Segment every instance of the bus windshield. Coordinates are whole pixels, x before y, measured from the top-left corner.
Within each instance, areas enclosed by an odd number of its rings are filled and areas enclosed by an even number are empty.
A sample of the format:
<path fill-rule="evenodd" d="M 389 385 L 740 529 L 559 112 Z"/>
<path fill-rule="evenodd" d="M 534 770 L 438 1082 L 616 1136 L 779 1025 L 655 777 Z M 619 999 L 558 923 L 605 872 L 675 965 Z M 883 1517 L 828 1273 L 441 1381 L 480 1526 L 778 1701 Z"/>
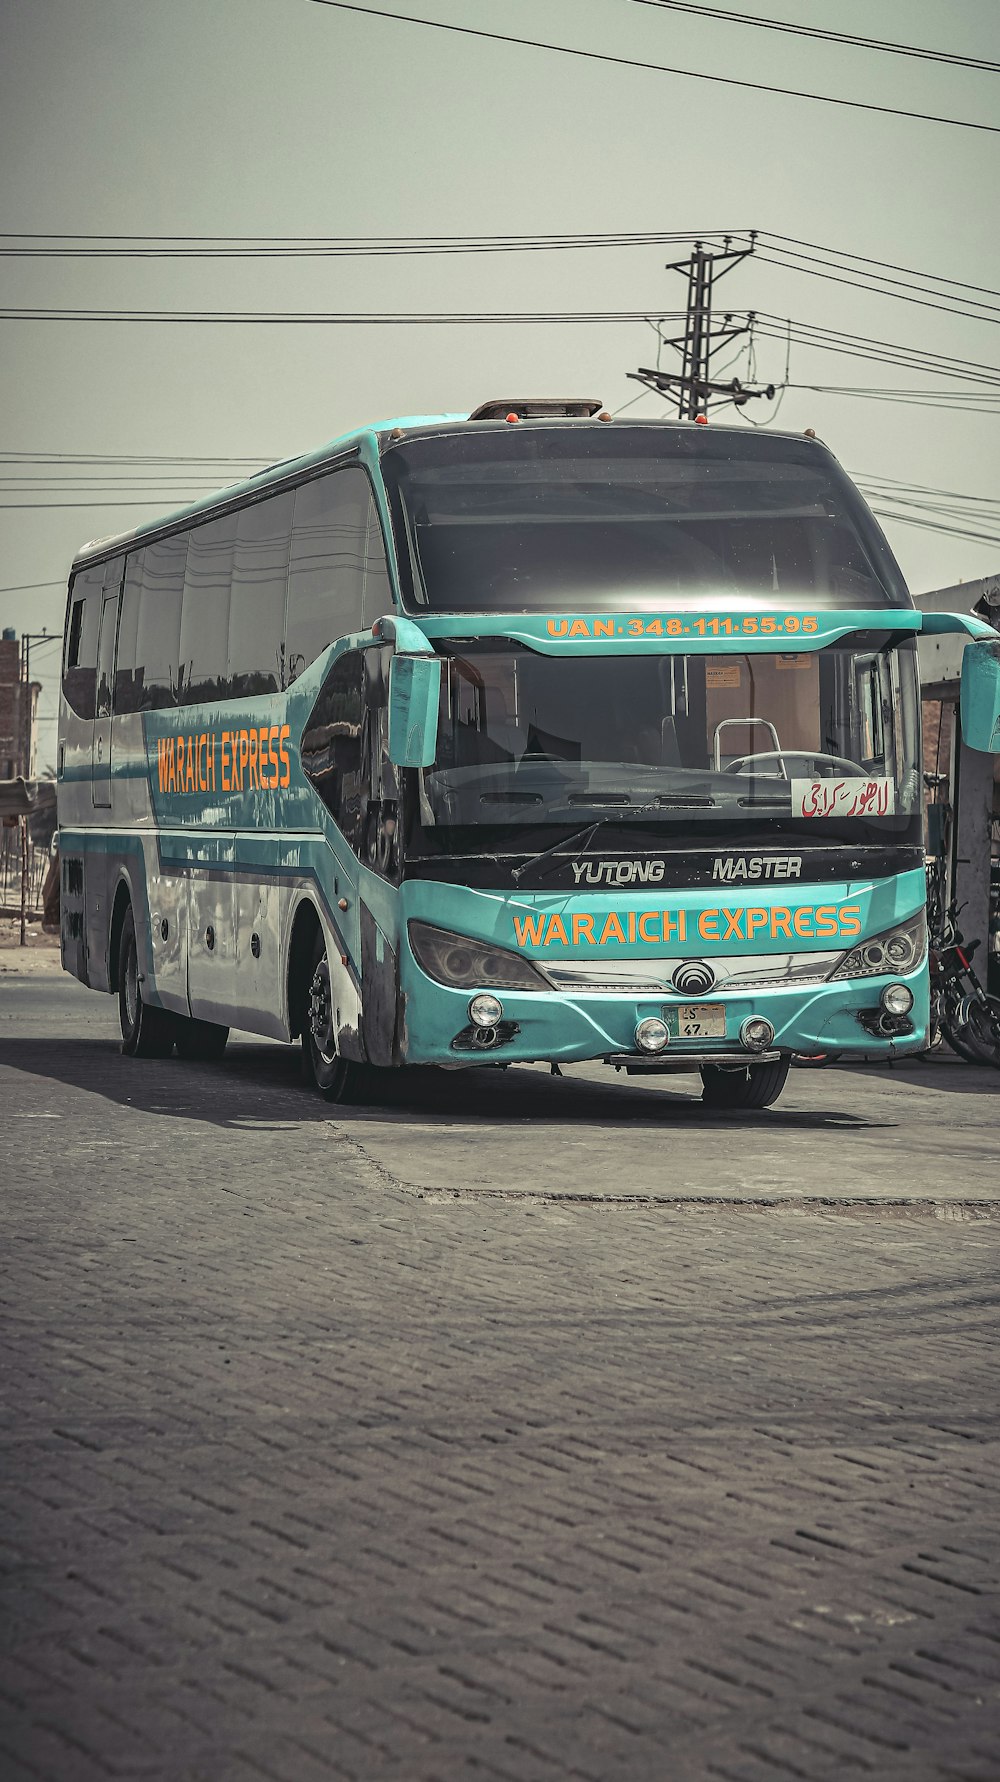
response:
<path fill-rule="evenodd" d="M 802 842 L 876 843 L 920 839 L 919 696 L 914 642 L 871 632 L 803 653 L 577 657 L 547 657 L 510 643 L 446 646 L 436 762 L 422 773 L 421 828 L 450 852 L 535 849 L 559 834 L 599 823 L 605 844 L 615 826 L 667 847 L 718 824 L 732 835 L 795 835 Z"/>
<path fill-rule="evenodd" d="M 394 519 L 404 601 L 410 612 L 658 610 L 808 606 L 832 609 L 870 609 L 911 604 L 897 567 L 873 518 L 830 454 L 813 441 L 658 425 L 573 428 L 523 426 L 412 438 L 387 451 L 381 461 Z"/>

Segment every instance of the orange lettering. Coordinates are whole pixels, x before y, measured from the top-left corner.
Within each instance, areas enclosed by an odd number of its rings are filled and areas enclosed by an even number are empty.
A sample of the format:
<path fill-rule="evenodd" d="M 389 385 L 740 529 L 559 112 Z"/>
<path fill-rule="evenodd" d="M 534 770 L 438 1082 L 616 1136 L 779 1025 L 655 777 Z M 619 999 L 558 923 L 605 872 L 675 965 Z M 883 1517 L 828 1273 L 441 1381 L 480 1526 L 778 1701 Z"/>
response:
<path fill-rule="evenodd" d="M 734 911 L 723 909 L 722 914 L 727 923 L 727 929 L 723 939 L 728 940 L 732 935 L 741 940 L 745 939 L 741 926 L 741 921 L 745 912 L 741 909 Z"/>
<path fill-rule="evenodd" d="M 686 939 L 686 914 L 682 909 L 674 917 L 667 911 L 663 911 L 663 939 L 665 943 L 675 938 L 682 942 Z"/>
<path fill-rule="evenodd" d="M 595 637 L 600 636 L 613 636 L 615 629 L 614 621 L 611 619 L 595 619 L 593 622 L 593 634 Z"/>
<path fill-rule="evenodd" d="M 611 912 L 607 917 L 600 938 L 600 944 L 604 946 L 610 938 L 615 938 L 620 944 L 625 944 L 625 934 L 617 913 Z"/>
<path fill-rule="evenodd" d="M 282 788 L 288 787 L 290 780 L 290 763 L 288 753 L 284 746 L 284 741 L 290 734 L 290 728 L 287 724 L 281 727 L 279 738 L 279 752 L 282 765 L 284 770 L 279 782 Z"/>
<path fill-rule="evenodd" d="M 549 634 L 555 637 L 566 636 L 568 632 L 568 620 L 564 619 L 558 621 L 551 619 L 547 623 L 547 629 Z"/>
<path fill-rule="evenodd" d="M 749 908 L 746 913 L 747 941 L 752 940 L 758 928 L 767 928 L 770 913 L 764 908 Z"/>
<path fill-rule="evenodd" d="M 838 934 L 837 912 L 833 906 L 822 906 L 816 910 L 816 931 L 818 936 L 834 936 Z"/>
<path fill-rule="evenodd" d="M 254 729 L 248 733 L 248 757 L 249 779 L 250 785 L 260 789 L 260 782 L 258 768 L 258 731 Z"/>
<path fill-rule="evenodd" d="M 224 793 L 233 790 L 230 779 L 230 732 L 224 730 L 221 735 L 221 783 Z"/>
<path fill-rule="evenodd" d="M 559 940 L 563 945 L 568 945 L 568 937 L 561 917 L 554 913 L 550 918 L 544 944 L 549 946 L 553 940 Z"/>
<path fill-rule="evenodd" d="M 855 937 L 861 935 L 862 925 L 860 917 L 860 906 L 844 906 L 839 909 L 838 914 L 841 926 L 841 934 L 847 937 Z"/>
<path fill-rule="evenodd" d="M 700 913 L 698 923 L 698 931 L 700 939 L 709 940 L 719 940 L 718 921 L 720 912 L 716 909 L 708 909 Z"/>
<path fill-rule="evenodd" d="M 647 911 L 640 914 L 638 928 L 639 936 L 642 941 L 649 943 L 655 943 L 661 941 L 661 935 L 657 932 L 650 932 L 647 924 L 656 922 L 658 915 L 657 911 Z"/>
<path fill-rule="evenodd" d="M 771 910 L 770 927 L 771 938 L 776 938 L 779 932 L 787 938 L 791 938 L 791 912 L 787 907 L 777 906 Z"/>
<path fill-rule="evenodd" d="M 815 912 L 810 908 L 799 908 L 794 912 L 793 925 L 797 936 L 815 938 L 815 931 L 812 925 L 812 919 Z"/>
<path fill-rule="evenodd" d="M 590 633 L 587 623 L 581 619 L 576 619 L 570 627 L 569 634 L 570 637 L 578 636 L 589 637 Z"/>
<path fill-rule="evenodd" d="M 244 788 L 245 773 L 247 768 L 249 757 L 249 737 L 246 730 L 242 729 L 238 732 L 239 768 L 239 789 L 241 793 Z"/>
<path fill-rule="evenodd" d="M 273 725 L 269 729 L 268 746 L 268 758 L 272 771 L 269 784 L 271 788 L 277 788 L 279 781 L 279 775 L 280 771 L 278 755 L 274 747 L 274 741 L 278 734 L 279 726 Z"/>
<path fill-rule="evenodd" d="M 535 915 L 531 914 L 520 917 L 515 914 L 513 919 L 518 946 L 523 946 L 528 943 L 537 946 L 542 944 L 545 925 L 545 918 L 544 914 Z"/>
<path fill-rule="evenodd" d="M 571 916 L 573 945 L 579 945 L 583 936 L 591 946 L 595 944 L 594 931 L 594 917 L 589 914 L 579 914 Z"/>

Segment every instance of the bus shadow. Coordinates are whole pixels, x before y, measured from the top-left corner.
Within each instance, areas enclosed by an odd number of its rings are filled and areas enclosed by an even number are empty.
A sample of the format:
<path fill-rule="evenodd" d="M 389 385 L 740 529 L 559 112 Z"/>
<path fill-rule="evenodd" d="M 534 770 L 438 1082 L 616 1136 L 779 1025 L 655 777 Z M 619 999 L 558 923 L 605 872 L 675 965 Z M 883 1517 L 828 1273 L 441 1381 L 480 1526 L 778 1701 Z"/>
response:
<path fill-rule="evenodd" d="M 327 1103 L 301 1082 L 298 1046 L 235 1040 L 218 1062 L 198 1063 L 175 1059 L 126 1059 L 113 1039 L 77 1036 L 70 1040 L 49 1037 L 0 1039 L 0 1065 L 38 1079 L 101 1097 L 131 1111 L 184 1119 L 230 1129 L 252 1124 L 256 1131 L 277 1130 L 291 1122 L 361 1121 L 504 1124 L 534 1121 L 583 1128 L 626 1124 L 655 1131 L 667 1123 L 694 1123 L 701 1127 L 761 1126 L 812 1131 L 886 1129 L 895 1122 L 870 1119 L 839 1106 L 818 1106 L 812 1109 L 718 1110 L 701 1103 L 697 1078 L 686 1078 L 678 1089 L 613 1081 L 603 1084 L 570 1076 L 554 1077 L 531 1068 L 453 1072 L 421 1067 L 366 1074 L 361 1097 L 349 1103 Z"/>

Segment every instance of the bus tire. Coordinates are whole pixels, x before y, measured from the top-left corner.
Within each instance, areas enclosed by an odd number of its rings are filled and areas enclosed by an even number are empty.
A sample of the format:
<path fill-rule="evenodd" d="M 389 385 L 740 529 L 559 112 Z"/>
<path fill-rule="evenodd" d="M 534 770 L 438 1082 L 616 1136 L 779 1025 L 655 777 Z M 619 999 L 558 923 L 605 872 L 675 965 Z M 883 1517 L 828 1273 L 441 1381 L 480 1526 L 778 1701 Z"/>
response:
<path fill-rule="evenodd" d="M 226 1047 L 230 1032 L 230 1027 L 194 1018 L 177 1018 L 175 1040 L 178 1057 L 187 1060 L 215 1060 L 221 1057 Z"/>
<path fill-rule="evenodd" d="M 728 1070 L 706 1065 L 701 1071 L 703 1086 L 702 1100 L 705 1105 L 716 1108 L 759 1109 L 771 1106 L 778 1098 L 784 1086 L 789 1070 L 789 1060 L 784 1057 L 770 1062 L 750 1065 L 740 1070 Z"/>
<path fill-rule="evenodd" d="M 175 1017 L 167 1011 L 155 1007 L 144 1001 L 142 995 L 142 983 L 139 971 L 134 914 L 130 902 L 123 918 L 119 945 L 118 976 L 119 1017 L 122 1035 L 122 1054 L 133 1057 L 169 1057 L 173 1049 L 177 1030 Z"/>
<path fill-rule="evenodd" d="M 329 1102 L 344 1102 L 353 1099 L 359 1087 L 362 1067 L 341 1057 L 337 1050 L 333 1017 L 332 993 L 328 958 L 322 931 L 318 929 L 313 947 L 302 1027 L 302 1055 L 303 1077 Z"/>

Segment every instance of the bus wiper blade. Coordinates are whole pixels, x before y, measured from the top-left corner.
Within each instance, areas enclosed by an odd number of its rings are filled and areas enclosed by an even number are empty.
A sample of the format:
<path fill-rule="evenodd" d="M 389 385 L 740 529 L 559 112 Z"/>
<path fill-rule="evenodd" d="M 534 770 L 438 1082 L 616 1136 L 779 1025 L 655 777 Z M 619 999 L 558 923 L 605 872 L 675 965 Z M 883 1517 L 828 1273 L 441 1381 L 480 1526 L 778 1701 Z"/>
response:
<path fill-rule="evenodd" d="M 624 813 L 620 815 L 600 817 L 589 826 L 574 832 L 527 860 L 522 867 L 513 869 L 512 876 L 518 883 L 526 870 L 565 849 L 576 845 L 581 853 L 588 847 L 594 836 L 600 828 L 626 820 Z M 659 802 L 638 806 L 629 806 L 627 816 L 629 820 L 634 816 L 653 813 L 658 814 Z"/>
<path fill-rule="evenodd" d="M 560 850 L 579 842 L 584 849 L 588 845 L 597 831 L 608 819 L 598 818 L 595 822 L 559 840 L 546 849 L 528 859 L 523 865 L 512 870 L 512 878 L 518 882 L 526 871 Z"/>

